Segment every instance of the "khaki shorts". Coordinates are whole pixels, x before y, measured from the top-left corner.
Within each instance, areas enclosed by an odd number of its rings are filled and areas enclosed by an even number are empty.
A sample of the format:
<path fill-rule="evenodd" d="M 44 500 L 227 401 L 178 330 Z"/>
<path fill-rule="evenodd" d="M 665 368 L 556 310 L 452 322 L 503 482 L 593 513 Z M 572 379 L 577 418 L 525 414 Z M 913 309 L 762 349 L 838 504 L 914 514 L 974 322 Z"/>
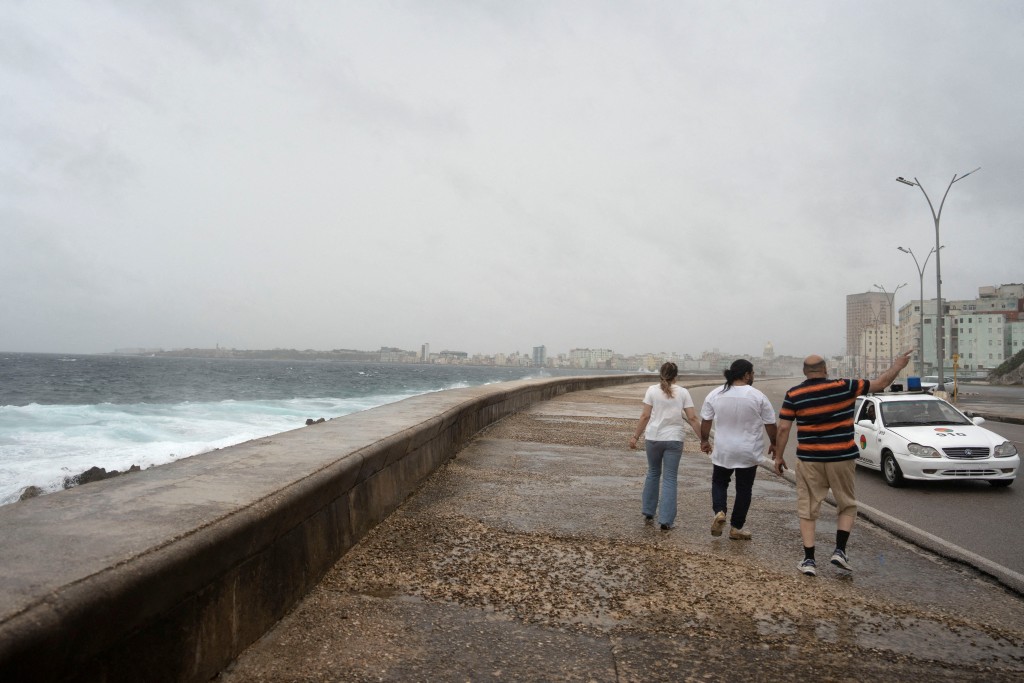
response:
<path fill-rule="evenodd" d="M 811 462 L 798 460 L 796 471 L 797 502 L 798 517 L 802 519 L 817 520 L 821 504 L 831 489 L 837 505 L 838 514 L 855 517 L 857 513 L 857 503 L 854 483 L 856 463 L 854 459 L 835 462 Z"/>

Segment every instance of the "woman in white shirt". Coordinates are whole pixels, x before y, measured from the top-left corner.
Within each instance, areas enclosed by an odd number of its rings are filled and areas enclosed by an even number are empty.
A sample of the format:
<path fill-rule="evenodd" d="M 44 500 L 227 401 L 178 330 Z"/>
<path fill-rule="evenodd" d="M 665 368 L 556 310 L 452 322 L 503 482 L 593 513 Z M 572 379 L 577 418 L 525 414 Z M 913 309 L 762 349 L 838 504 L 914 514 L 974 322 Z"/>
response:
<path fill-rule="evenodd" d="M 691 396 L 686 389 L 676 385 L 678 369 L 675 363 L 667 362 L 661 366 L 659 383 L 648 388 L 643 400 L 644 408 L 636 430 L 629 443 L 630 449 L 636 449 L 641 434 L 645 435 L 645 448 L 648 464 L 648 468 L 642 496 L 642 513 L 647 522 L 652 522 L 656 513 L 662 530 L 672 529 L 677 509 L 677 482 L 678 468 L 682 453 L 684 430 L 687 422 L 691 425 L 695 434 L 699 433 L 700 425 Z"/>
<path fill-rule="evenodd" d="M 702 406 L 700 435 L 702 452 L 711 453 L 713 466 L 712 483 L 712 507 L 715 515 L 711 527 L 711 535 L 720 536 L 726 523 L 728 487 L 734 473 L 736 478 L 736 493 L 730 524 L 729 538 L 733 540 L 751 540 L 751 532 L 743 528 L 752 498 L 752 489 L 759 461 L 765 453 L 764 432 L 769 436 L 769 453 L 774 454 L 777 428 L 774 409 L 765 395 L 753 387 L 754 373 L 752 362 L 738 358 L 724 373 L 726 383 L 709 393 Z M 715 441 L 713 449 L 709 441 L 712 422 L 715 426 Z"/>

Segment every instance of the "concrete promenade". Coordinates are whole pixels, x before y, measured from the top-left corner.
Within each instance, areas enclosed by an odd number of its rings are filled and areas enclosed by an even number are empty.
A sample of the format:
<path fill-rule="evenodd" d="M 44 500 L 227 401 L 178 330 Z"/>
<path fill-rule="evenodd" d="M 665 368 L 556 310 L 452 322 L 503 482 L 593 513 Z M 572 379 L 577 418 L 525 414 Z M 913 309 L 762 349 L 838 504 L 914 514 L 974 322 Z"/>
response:
<path fill-rule="evenodd" d="M 638 509 L 646 459 L 624 447 L 638 416 L 645 383 L 575 392 L 538 403 L 483 430 L 337 563 L 292 611 L 215 679 L 223 683 L 259 681 L 824 681 L 1019 681 L 1024 679 L 1024 602 L 1020 593 L 964 562 L 952 561 L 895 536 L 862 517 L 848 546 L 855 571 L 850 575 L 827 564 L 835 533 L 835 509 L 826 506 L 818 525 L 819 576 L 810 579 L 796 572 L 801 553 L 793 483 L 761 470 L 747 526 L 754 538 L 745 542 L 710 536 L 710 461 L 688 440 L 680 469 L 677 527 L 666 533 L 644 522 Z"/>

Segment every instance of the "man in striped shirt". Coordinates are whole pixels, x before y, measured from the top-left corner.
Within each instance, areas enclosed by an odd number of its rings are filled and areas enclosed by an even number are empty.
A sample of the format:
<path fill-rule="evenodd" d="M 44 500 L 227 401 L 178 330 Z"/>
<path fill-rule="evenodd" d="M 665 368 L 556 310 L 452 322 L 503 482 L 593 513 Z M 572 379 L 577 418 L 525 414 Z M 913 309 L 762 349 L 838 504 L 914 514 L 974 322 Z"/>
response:
<path fill-rule="evenodd" d="M 846 554 L 846 544 L 855 521 L 857 510 L 854 480 L 858 449 L 854 440 L 854 407 L 857 396 L 884 390 L 908 364 L 911 354 L 910 350 L 897 357 L 892 366 L 874 380 L 854 379 L 828 379 L 825 359 L 816 355 L 806 357 L 802 369 L 807 380 L 786 392 L 779 416 L 774 464 L 776 474 L 787 468 L 783 456 L 794 420 L 798 427 L 796 482 L 800 527 L 805 559 L 797 566 L 802 573 L 813 577 L 816 573 L 815 554 L 815 527 L 821 504 L 831 488 L 838 510 L 836 545 L 830 563 L 848 571 L 852 569 Z"/>

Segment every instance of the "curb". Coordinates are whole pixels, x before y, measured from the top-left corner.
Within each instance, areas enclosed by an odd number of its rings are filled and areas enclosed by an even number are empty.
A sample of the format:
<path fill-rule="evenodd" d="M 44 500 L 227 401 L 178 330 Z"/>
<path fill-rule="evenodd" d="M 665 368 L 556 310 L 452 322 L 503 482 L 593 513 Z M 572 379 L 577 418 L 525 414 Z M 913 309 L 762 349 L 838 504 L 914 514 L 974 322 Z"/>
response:
<path fill-rule="evenodd" d="M 958 562 L 969 566 L 981 573 L 989 576 L 1018 595 L 1024 596 L 1024 575 L 980 556 L 874 508 L 858 502 L 858 515 L 868 521 L 901 539 L 938 555 L 946 559 Z"/>

